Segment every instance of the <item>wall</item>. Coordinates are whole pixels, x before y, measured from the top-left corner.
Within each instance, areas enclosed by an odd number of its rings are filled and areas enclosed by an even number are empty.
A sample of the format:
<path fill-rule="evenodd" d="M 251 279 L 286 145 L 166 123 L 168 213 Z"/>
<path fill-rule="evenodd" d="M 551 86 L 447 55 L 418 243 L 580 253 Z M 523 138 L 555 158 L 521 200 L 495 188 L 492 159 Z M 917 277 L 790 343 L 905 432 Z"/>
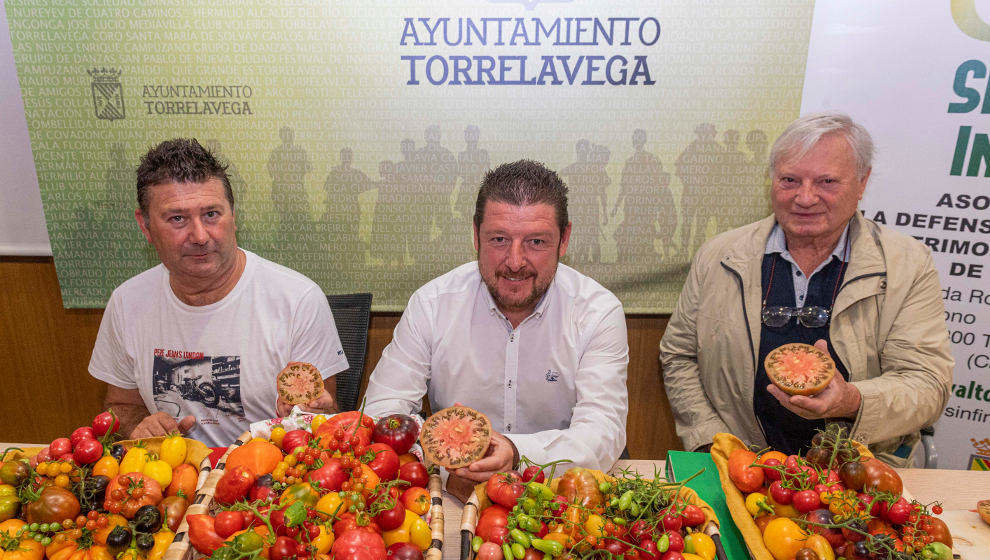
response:
<path fill-rule="evenodd" d="M 47 442 L 56 437 L 68 435 L 75 427 L 88 423 L 102 408 L 105 386 L 88 375 L 87 367 L 102 315 L 102 309 L 68 310 L 63 308 L 52 258 L 0 257 L 0 375 L 3 381 L 0 390 L 0 442 Z M 628 447 L 632 458 L 661 458 L 668 449 L 681 447 L 674 433 L 670 410 L 659 376 L 658 342 L 667 322 L 667 316 L 627 315 L 630 352 L 629 380 L 630 410 L 628 421 Z M 394 313 L 374 313 L 371 319 L 365 380 L 390 340 L 399 315 Z"/>

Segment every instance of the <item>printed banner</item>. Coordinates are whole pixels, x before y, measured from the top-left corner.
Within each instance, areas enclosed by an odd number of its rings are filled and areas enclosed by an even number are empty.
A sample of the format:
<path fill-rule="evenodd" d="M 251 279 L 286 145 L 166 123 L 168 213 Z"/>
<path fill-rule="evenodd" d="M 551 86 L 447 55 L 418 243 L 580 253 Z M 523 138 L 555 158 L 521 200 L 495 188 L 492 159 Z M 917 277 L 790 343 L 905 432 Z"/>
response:
<path fill-rule="evenodd" d="M 934 430 L 939 468 L 988 470 L 990 459 L 990 258 L 990 127 L 987 70 L 990 41 L 990 18 L 978 14 L 973 0 L 913 3 L 908 11 L 900 3 L 865 3 L 848 0 L 816 3 L 802 113 L 825 109 L 842 109 L 864 124 L 873 136 L 878 150 L 862 207 L 867 217 L 916 237 L 931 249 L 941 277 L 946 318 L 956 363 L 950 401 Z"/>
<path fill-rule="evenodd" d="M 230 161 L 241 246 L 310 276 L 328 293 L 373 291 L 376 310 L 402 310 L 413 289 L 473 257 L 471 232 L 474 198 L 485 169 L 524 157 L 539 160 L 559 171 L 569 186 L 573 237 L 566 261 L 616 292 L 629 312 L 671 312 L 695 249 L 713 234 L 759 219 L 768 213 L 765 170 L 769 142 L 798 114 L 813 9 L 811 0 L 673 1 L 513 0 L 247 2 L 231 5 L 213 2 L 153 3 L 125 0 L 56 5 L 40 0 L 13 0 L 5 3 L 62 298 L 67 307 L 101 307 L 116 284 L 158 262 L 134 223 L 134 167 L 147 148 L 167 138 L 192 135 Z"/>

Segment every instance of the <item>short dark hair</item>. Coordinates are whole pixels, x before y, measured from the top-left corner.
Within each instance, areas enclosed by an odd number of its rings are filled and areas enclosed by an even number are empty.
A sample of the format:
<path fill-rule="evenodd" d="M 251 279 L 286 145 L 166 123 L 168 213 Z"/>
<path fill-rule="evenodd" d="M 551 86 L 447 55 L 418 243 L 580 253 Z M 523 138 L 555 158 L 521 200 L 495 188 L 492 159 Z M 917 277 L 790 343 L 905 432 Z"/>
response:
<path fill-rule="evenodd" d="M 188 182 L 202 183 L 214 178 L 222 181 L 226 197 L 232 209 L 234 205 L 234 198 L 230 181 L 226 172 L 228 165 L 224 164 L 212 153 L 201 145 L 195 138 L 177 138 L 162 142 L 148 151 L 142 158 L 136 172 L 137 200 L 142 213 L 147 215 L 148 209 L 149 187 L 169 182 L 183 183 Z"/>
<path fill-rule="evenodd" d="M 477 230 L 483 221 L 486 204 L 489 200 L 507 203 L 518 206 L 546 203 L 552 206 L 556 212 L 556 219 L 562 236 L 569 221 L 567 206 L 567 187 L 557 174 L 540 162 L 529 160 L 520 160 L 515 162 L 503 164 L 486 173 L 478 193 L 474 217 L 474 225 Z"/>

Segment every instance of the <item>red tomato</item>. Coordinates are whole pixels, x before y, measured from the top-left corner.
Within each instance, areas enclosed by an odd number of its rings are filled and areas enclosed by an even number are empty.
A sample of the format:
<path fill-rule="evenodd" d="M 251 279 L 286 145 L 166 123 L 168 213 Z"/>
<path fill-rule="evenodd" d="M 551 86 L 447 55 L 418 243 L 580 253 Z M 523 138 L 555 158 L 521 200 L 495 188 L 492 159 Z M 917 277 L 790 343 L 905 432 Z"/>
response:
<path fill-rule="evenodd" d="M 382 418 L 375 424 L 373 432 L 373 442 L 378 443 L 386 443 L 399 455 L 408 452 L 416 440 L 419 434 L 419 427 L 411 417 L 403 414 L 393 414 Z"/>
<path fill-rule="evenodd" d="M 643 549 L 640 553 L 644 560 L 660 560 L 661 554 L 658 549 L 656 544 L 650 537 L 645 537 L 640 540 L 639 546 Z"/>
<path fill-rule="evenodd" d="M 884 516 L 885 519 L 891 523 L 899 525 L 906 523 L 911 512 L 911 506 L 902 498 L 896 502 L 889 506 Z"/>
<path fill-rule="evenodd" d="M 352 530 L 360 530 L 369 531 L 380 535 L 381 529 L 374 520 L 365 525 L 360 525 L 356 516 L 352 513 L 344 513 L 339 516 L 339 520 L 333 524 L 333 530 L 335 535 L 341 535 Z"/>
<path fill-rule="evenodd" d="M 49 452 L 52 457 L 59 457 L 67 453 L 71 453 L 72 449 L 71 441 L 67 438 L 57 438 L 50 443 L 49 448 Z"/>
<path fill-rule="evenodd" d="M 287 454 L 291 453 L 296 447 L 305 446 L 313 437 L 310 431 L 298 429 L 289 431 L 285 434 L 281 443 L 282 450 Z"/>
<path fill-rule="evenodd" d="M 629 549 L 629 545 L 622 541 L 614 539 L 606 538 L 603 543 L 602 549 L 603 549 L 615 557 L 621 556 Z"/>
<path fill-rule="evenodd" d="M 110 411 L 106 411 L 99 414 L 93 419 L 92 426 L 94 432 L 97 437 L 101 437 L 108 433 L 112 434 L 117 432 L 120 427 L 120 420 Z"/>
<path fill-rule="evenodd" d="M 477 553 L 476 560 L 503 560 L 504 558 L 501 545 L 491 542 L 483 542 Z"/>
<path fill-rule="evenodd" d="M 85 465 L 93 463 L 100 459 L 103 455 L 104 449 L 102 444 L 96 440 L 91 438 L 87 438 L 79 441 L 75 446 L 73 453 L 73 457 L 76 462 L 81 465 Z"/>
<path fill-rule="evenodd" d="M 421 550 L 415 545 L 409 542 L 397 542 L 388 547 L 387 552 L 388 558 L 395 560 L 423 560 L 423 555 Z"/>
<path fill-rule="evenodd" d="M 669 541 L 668 552 L 673 551 L 678 553 L 683 552 L 685 544 L 682 536 L 680 532 L 672 531 L 666 531 L 665 534 L 667 534 Z"/>
<path fill-rule="evenodd" d="M 533 465 L 529 465 L 523 472 L 521 476 L 523 481 L 526 482 L 534 481 L 538 483 L 542 483 L 545 482 L 545 473 L 541 470 L 539 466 Z"/>
<path fill-rule="evenodd" d="M 661 556 L 661 560 L 684 560 L 684 557 L 681 551 L 675 551 L 668 549 L 668 551 Z"/>
<path fill-rule="evenodd" d="M 297 548 L 295 539 L 285 536 L 279 536 L 269 550 L 270 560 L 289 560 L 297 555 Z"/>
<path fill-rule="evenodd" d="M 238 531 L 244 529 L 245 523 L 244 517 L 241 512 L 231 511 L 221 511 L 215 516 L 214 525 L 214 529 L 219 536 L 226 538 Z"/>
<path fill-rule="evenodd" d="M 729 476 L 732 481 L 739 490 L 745 493 L 754 492 L 762 487 L 764 479 L 764 471 L 761 467 L 750 466 L 755 463 L 757 458 L 755 453 L 746 449 L 735 449 L 730 453 L 728 463 Z"/>
<path fill-rule="evenodd" d="M 507 520 L 509 510 L 499 505 L 492 505 L 485 509 L 480 516 L 476 529 L 476 535 L 480 537 L 487 542 L 492 542 L 500 545 L 507 541 L 508 537 Z"/>
<path fill-rule="evenodd" d="M 88 426 L 84 426 L 75 429 L 70 436 L 70 441 L 73 451 L 79 442 L 84 439 L 97 439 L 93 428 Z"/>
<path fill-rule="evenodd" d="M 409 482 L 412 486 L 426 488 L 429 479 L 429 475 L 424 464 L 418 461 L 415 461 L 404 464 L 399 467 L 398 474 L 399 479 Z"/>
<path fill-rule="evenodd" d="M 232 469 L 225 472 L 217 483 L 214 496 L 218 503 L 225 505 L 230 505 L 246 497 L 254 484 L 256 477 L 248 468 L 242 465 L 238 465 Z"/>
<path fill-rule="evenodd" d="M 671 533 L 678 532 L 681 528 L 683 524 L 682 518 L 677 514 L 668 510 L 663 512 L 664 516 L 661 521 L 662 526 L 665 531 Z"/>
<path fill-rule="evenodd" d="M 317 430 L 316 436 L 330 436 L 345 442 L 356 436 L 360 442 L 360 447 L 367 446 L 372 440 L 375 423 L 372 418 L 357 411 L 349 411 L 335 415 L 321 425 Z"/>
<path fill-rule="evenodd" d="M 373 443 L 368 447 L 366 452 L 362 455 L 361 460 L 367 464 L 369 468 L 377 474 L 381 481 L 390 481 L 395 479 L 400 468 L 398 455 L 388 444 L 382 443 Z"/>
<path fill-rule="evenodd" d="M 214 520 L 211 516 L 203 514 L 192 514 L 185 517 L 188 527 L 188 533 L 190 542 L 197 551 L 205 555 L 210 555 L 224 544 L 224 540 L 216 533 L 215 528 Z"/>
<path fill-rule="evenodd" d="M 807 513 L 820 508 L 821 504 L 819 493 L 814 490 L 802 490 L 794 494 L 792 501 L 794 508 L 801 513 Z"/>
<path fill-rule="evenodd" d="M 382 537 L 375 533 L 363 530 L 351 530 L 340 534 L 334 542 L 331 549 L 332 555 L 335 560 L 383 560 L 388 556 Z"/>
<path fill-rule="evenodd" d="M 689 527 L 697 527 L 705 522 L 705 514 L 701 508 L 692 504 L 686 504 L 681 514 L 681 516 L 684 522 L 684 526 Z"/>
<path fill-rule="evenodd" d="M 373 519 L 379 526 L 382 530 L 387 531 L 393 530 L 399 528 L 403 523 L 405 519 L 405 507 L 401 500 L 396 497 L 389 497 L 394 504 L 392 508 L 384 510 L 377 514 Z M 386 501 L 385 497 L 377 501 Z"/>
<path fill-rule="evenodd" d="M 772 483 L 769 488 L 769 493 L 773 500 L 782 505 L 787 505 L 791 504 L 795 493 L 793 489 L 785 487 L 782 484 L 779 480 Z"/>
<path fill-rule="evenodd" d="M 772 482 L 773 481 L 781 480 L 781 473 L 775 468 L 764 468 L 764 478 Z M 771 457 L 760 462 L 767 467 L 780 467 L 784 464 L 779 459 Z"/>
<path fill-rule="evenodd" d="M 489 498 L 494 502 L 505 507 L 510 508 L 515 506 L 519 497 L 521 497 L 525 491 L 525 487 L 521 481 L 521 476 L 515 471 L 501 473 L 496 473 L 491 476 L 487 482 L 486 487 L 486 492 Z"/>
<path fill-rule="evenodd" d="M 339 458 L 327 458 L 325 462 L 324 466 L 318 469 L 311 471 L 306 474 L 306 480 L 314 483 L 318 483 L 321 492 L 335 492 L 340 490 L 343 483 L 350 478 L 349 473 L 343 468 L 343 464 Z"/>

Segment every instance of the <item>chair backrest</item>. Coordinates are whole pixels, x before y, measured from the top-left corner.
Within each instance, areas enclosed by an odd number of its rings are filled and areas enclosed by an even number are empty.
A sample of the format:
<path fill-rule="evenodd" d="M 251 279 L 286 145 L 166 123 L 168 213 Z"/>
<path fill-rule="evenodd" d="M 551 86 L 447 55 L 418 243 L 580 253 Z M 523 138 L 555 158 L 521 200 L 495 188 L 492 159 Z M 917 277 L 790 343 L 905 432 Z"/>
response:
<path fill-rule="evenodd" d="M 350 368 L 335 375 L 336 383 L 337 402 L 341 411 L 356 410 L 358 406 L 358 399 L 361 388 L 367 347 L 367 341 L 372 297 L 372 293 L 357 293 L 353 294 L 327 295 L 338 334 Z"/>

